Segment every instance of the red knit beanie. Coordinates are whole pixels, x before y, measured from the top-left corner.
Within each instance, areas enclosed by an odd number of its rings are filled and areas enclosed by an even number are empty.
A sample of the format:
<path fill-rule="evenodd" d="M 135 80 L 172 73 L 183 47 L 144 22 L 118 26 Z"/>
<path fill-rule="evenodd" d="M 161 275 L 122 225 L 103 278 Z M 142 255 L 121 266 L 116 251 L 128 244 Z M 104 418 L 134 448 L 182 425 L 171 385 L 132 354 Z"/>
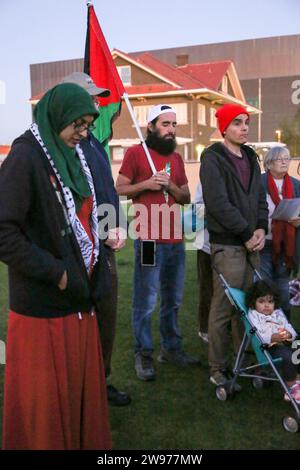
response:
<path fill-rule="evenodd" d="M 215 115 L 218 121 L 218 125 L 221 133 L 223 134 L 226 129 L 235 117 L 241 114 L 246 114 L 249 118 L 249 114 L 247 110 L 243 107 L 239 105 L 231 104 L 226 104 L 217 110 L 216 115 Z"/>

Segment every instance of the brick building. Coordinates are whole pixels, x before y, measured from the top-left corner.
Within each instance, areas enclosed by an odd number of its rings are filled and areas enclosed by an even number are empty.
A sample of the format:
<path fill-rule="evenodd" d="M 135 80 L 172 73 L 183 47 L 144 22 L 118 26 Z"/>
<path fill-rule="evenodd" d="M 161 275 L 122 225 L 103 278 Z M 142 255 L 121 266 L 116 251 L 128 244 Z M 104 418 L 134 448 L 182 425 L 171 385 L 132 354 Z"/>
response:
<path fill-rule="evenodd" d="M 149 108 L 155 104 L 162 103 L 170 104 L 176 109 L 177 119 L 177 141 L 179 149 L 185 161 L 198 161 L 202 150 L 213 141 L 222 138 L 216 128 L 215 112 L 218 107 L 225 103 L 235 103 L 245 105 L 250 113 L 260 113 L 257 108 L 246 103 L 244 95 L 233 62 L 228 60 L 175 66 L 162 61 L 147 53 L 133 56 L 115 49 L 112 53 L 116 65 L 130 99 L 136 118 L 141 129 L 145 134 L 147 123 L 146 119 Z M 31 65 L 32 103 L 36 103 L 47 89 L 60 81 L 65 75 L 75 70 L 82 70 L 83 63 L 77 60 Z M 110 143 L 112 162 L 122 161 L 125 149 L 138 142 L 136 131 L 134 128 L 127 108 L 124 103 L 121 114 L 114 124 L 114 137 Z"/>

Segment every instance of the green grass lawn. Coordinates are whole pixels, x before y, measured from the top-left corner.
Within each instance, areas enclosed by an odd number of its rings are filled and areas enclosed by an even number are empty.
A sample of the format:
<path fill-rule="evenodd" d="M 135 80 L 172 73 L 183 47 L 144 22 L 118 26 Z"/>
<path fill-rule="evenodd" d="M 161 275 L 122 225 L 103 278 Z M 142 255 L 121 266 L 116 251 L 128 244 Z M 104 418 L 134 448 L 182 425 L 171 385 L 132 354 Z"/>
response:
<path fill-rule="evenodd" d="M 129 243 L 126 249 L 118 253 L 119 279 L 120 284 L 118 325 L 113 362 L 113 373 L 111 382 L 121 389 L 130 393 L 132 397 L 132 405 L 122 408 L 110 407 L 110 415 L 115 449 L 181 449 L 300 449 L 300 434 L 291 434 L 284 431 L 281 425 L 281 417 L 292 409 L 283 399 L 283 390 L 276 384 L 269 388 L 254 390 L 249 380 L 240 380 L 243 390 L 232 400 L 221 402 L 215 397 L 214 386 L 208 382 L 207 347 L 197 336 L 197 309 L 196 252 L 187 252 L 187 269 L 184 300 L 179 318 L 184 348 L 190 354 L 200 356 L 203 365 L 190 367 L 182 370 L 156 361 L 157 381 L 145 383 L 136 378 L 134 368 L 133 343 L 131 329 L 131 296 L 133 265 L 133 243 Z M 5 337 L 7 309 L 7 291 L 6 268 L 0 263 L 0 340 Z M 155 360 L 159 350 L 158 317 L 157 311 L 153 318 L 153 330 L 155 342 Z M 293 323 L 300 331 L 300 309 L 293 314 Z M 3 364 L 0 368 L 1 390 L 0 394 L 1 406 L 3 399 Z M 2 421 L 2 405 L 0 415 Z"/>

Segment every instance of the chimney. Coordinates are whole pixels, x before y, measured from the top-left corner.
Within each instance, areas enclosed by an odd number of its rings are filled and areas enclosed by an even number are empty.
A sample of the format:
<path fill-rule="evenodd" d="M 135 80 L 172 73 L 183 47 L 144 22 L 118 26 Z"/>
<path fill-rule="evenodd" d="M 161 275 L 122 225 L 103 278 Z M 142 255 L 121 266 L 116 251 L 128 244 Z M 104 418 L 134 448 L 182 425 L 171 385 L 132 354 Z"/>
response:
<path fill-rule="evenodd" d="M 176 57 L 176 66 L 180 67 L 181 66 L 187 65 L 189 62 L 189 55 L 187 54 L 178 54 Z"/>

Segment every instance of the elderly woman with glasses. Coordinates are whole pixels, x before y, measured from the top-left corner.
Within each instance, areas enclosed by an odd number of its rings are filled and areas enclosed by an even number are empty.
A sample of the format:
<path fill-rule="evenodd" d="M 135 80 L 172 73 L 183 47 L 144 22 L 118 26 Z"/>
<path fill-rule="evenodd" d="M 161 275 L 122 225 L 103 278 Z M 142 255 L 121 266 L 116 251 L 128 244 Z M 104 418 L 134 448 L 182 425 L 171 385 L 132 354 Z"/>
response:
<path fill-rule="evenodd" d="M 290 314 L 289 291 L 289 281 L 291 272 L 299 270 L 300 252 L 300 216 L 289 221 L 275 220 L 271 218 L 275 209 L 282 199 L 300 198 L 300 181 L 290 176 L 288 172 L 291 158 L 288 149 L 284 147 L 276 146 L 269 150 L 264 159 L 264 166 L 266 171 L 262 176 L 262 182 L 266 192 L 269 214 L 269 231 L 266 237 L 266 241 L 264 249 L 260 252 L 261 258 L 261 272 L 265 280 L 275 286 L 278 291 L 281 305 L 288 318 Z"/>
<path fill-rule="evenodd" d="M 0 260 L 8 265 L 10 290 L 4 396 L 3 449 L 58 450 L 111 449 L 111 441 L 108 416 L 104 370 L 94 307 L 103 286 L 94 281 L 104 267 L 99 261 L 101 252 L 97 228 L 97 210 L 94 183 L 83 152 L 78 144 L 99 115 L 89 94 L 76 84 L 61 84 L 48 91 L 34 109 L 35 123 L 21 136 L 14 141 L 11 151 L 0 170 Z"/>

